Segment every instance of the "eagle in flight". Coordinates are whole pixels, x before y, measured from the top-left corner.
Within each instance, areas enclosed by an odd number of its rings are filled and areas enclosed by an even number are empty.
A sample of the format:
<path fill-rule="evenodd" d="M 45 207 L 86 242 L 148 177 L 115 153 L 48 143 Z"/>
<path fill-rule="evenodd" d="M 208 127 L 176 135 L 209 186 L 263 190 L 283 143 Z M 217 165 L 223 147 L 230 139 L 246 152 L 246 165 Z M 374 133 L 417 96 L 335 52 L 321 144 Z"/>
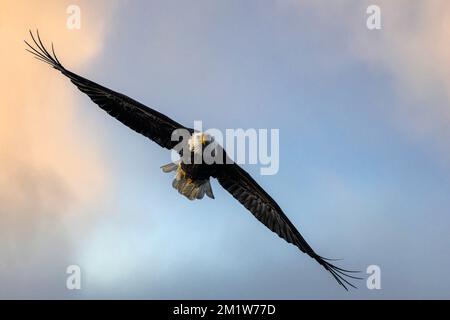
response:
<path fill-rule="evenodd" d="M 35 45 L 31 45 L 26 40 L 27 50 L 36 58 L 48 64 L 68 78 L 81 91 L 87 95 L 96 104 L 110 115 L 133 130 L 145 136 L 162 147 L 170 150 L 175 149 L 181 156 L 179 161 L 165 165 L 161 167 L 164 172 L 176 172 L 172 185 L 181 194 L 191 200 L 204 198 L 205 193 L 209 198 L 214 198 L 210 183 L 210 178 L 216 178 L 221 186 L 226 190 L 268 228 L 286 241 L 292 244 L 315 260 L 327 270 L 341 286 L 348 290 L 348 286 L 356 288 L 349 280 L 354 279 L 361 279 L 351 273 L 358 272 L 343 269 L 331 263 L 332 259 L 324 258 L 315 252 L 284 213 L 280 207 L 264 189 L 243 169 L 237 163 L 226 161 L 210 163 L 203 161 L 191 161 L 198 156 L 198 151 L 214 142 L 214 138 L 205 133 L 197 132 L 178 123 L 165 115 L 134 100 L 123 94 L 114 91 L 78 75 L 68 70 L 61 64 L 56 55 L 52 44 L 50 53 L 44 46 L 37 31 L 36 36 L 30 31 L 31 39 Z M 183 148 L 176 148 L 180 141 L 174 140 L 172 134 L 177 130 L 183 130 L 190 134 Z M 216 148 L 220 154 L 215 156 L 224 159 L 229 159 L 222 148 Z"/>

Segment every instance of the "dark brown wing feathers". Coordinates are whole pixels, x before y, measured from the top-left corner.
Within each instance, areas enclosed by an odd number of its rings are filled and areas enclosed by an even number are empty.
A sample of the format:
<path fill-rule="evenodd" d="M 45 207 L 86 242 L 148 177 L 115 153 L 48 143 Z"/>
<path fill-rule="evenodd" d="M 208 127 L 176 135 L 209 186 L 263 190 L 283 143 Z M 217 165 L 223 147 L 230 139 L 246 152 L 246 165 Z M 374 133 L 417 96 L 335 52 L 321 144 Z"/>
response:
<path fill-rule="evenodd" d="M 161 146 L 168 149 L 172 149 L 179 141 L 171 141 L 172 132 L 177 129 L 186 128 L 168 117 L 138 102 L 127 96 L 109 89 L 76 74 L 68 70 L 61 64 L 57 58 L 52 45 L 52 54 L 49 53 L 42 43 L 38 31 L 36 37 L 29 31 L 35 46 L 31 46 L 28 42 L 25 42 L 29 48 L 27 51 L 31 52 L 36 58 L 52 66 L 70 79 L 72 83 L 76 85 L 79 90 L 88 95 L 90 99 L 109 114 L 133 130 L 147 137 Z"/>
<path fill-rule="evenodd" d="M 64 68 L 57 58 L 52 45 L 52 54 L 45 48 L 37 31 L 37 38 L 29 31 L 35 47 L 25 41 L 28 47 L 27 51 L 31 52 L 36 58 L 52 66 L 63 74 L 95 103 L 109 114 L 130 128 L 154 141 L 164 148 L 172 149 L 179 141 L 171 141 L 172 132 L 177 129 L 187 129 L 192 133 L 193 129 L 188 129 L 166 116 L 122 94 L 118 93 L 80 76 Z M 354 287 L 348 278 L 361 279 L 350 275 L 353 271 L 342 269 L 330 263 L 330 260 L 317 255 L 290 221 L 278 205 L 256 182 L 249 174 L 236 164 L 225 164 L 219 166 L 215 177 L 226 190 L 243 205 L 262 223 L 282 238 L 298 247 L 301 251 L 313 258 L 332 274 L 336 281 L 346 289 L 348 285 Z"/>
<path fill-rule="evenodd" d="M 347 278 L 361 279 L 349 274 L 353 272 L 348 270 L 342 269 L 330 263 L 330 260 L 317 255 L 296 228 L 290 221 L 279 206 L 263 188 L 244 170 L 236 164 L 223 164 L 218 171 L 217 178 L 222 187 L 227 190 L 230 194 L 242 204 L 261 222 L 272 231 L 289 243 L 291 243 L 298 247 L 301 251 L 307 254 L 314 259 L 333 275 L 337 282 L 347 289 L 347 285 L 355 287 Z"/>

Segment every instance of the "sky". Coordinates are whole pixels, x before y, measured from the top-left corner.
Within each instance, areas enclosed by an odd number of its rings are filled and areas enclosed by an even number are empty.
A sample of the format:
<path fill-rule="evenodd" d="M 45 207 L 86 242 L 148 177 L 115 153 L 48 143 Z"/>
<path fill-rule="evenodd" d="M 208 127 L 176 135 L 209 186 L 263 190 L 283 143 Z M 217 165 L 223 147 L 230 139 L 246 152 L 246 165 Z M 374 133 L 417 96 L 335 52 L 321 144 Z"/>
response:
<path fill-rule="evenodd" d="M 0 196 L 0 298 L 132 299 L 450 299 L 450 233 L 450 155 L 448 145 L 450 137 L 450 2 L 443 0 L 417 1 L 306 0 L 242 1 L 23 1 L 2 0 L 0 15 Z M 138 100 L 190 127 L 200 119 L 206 128 L 280 129 L 280 165 L 278 174 L 262 176 L 258 165 L 243 165 L 282 208 L 313 248 L 323 256 L 341 258 L 340 266 L 365 272 L 369 265 L 379 265 L 381 272 L 381 290 L 368 290 L 365 280 L 358 282 L 359 290 L 344 291 L 320 265 L 270 232 L 214 181 L 212 185 L 216 198 L 190 202 L 171 188 L 172 175 L 163 174 L 159 167 L 170 162 L 170 153 L 109 117 L 60 74 L 31 57 L 22 41 L 28 38 L 28 30 L 38 28 L 45 43 L 53 42 L 60 61 L 70 70 Z M 81 267 L 82 290 L 68 290 L 66 267 L 75 264 Z M 368 30 L 366 8 L 373 3 L 381 8 L 381 30 Z M 80 29 L 67 29 L 68 6 L 78 5 L 81 15 Z"/>

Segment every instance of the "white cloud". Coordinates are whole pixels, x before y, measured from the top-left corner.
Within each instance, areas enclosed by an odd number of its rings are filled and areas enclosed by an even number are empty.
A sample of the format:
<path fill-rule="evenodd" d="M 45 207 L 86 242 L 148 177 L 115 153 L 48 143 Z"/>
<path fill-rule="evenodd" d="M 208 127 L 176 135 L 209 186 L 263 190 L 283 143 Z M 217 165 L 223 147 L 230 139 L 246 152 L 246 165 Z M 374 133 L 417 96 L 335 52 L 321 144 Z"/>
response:
<path fill-rule="evenodd" d="M 450 44 L 448 40 L 450 35 L 450 2 L 443 0 L 417 1 L 400 0 L 394 1 L 383 0 L 375 1 L 332 1 L 293 0 L 286 3 L 280 0 L 279 5 L 288 8 L 294 7 L 301 13 L 308 12 L 308 16 L 314 23 L 313 28 L 319 26 L 322 35 L 339 38 L 347 43 L 355 59 L 359 59 L 375 72 L 385 74 L 394 87 L 398 100 L 393 102 L 395 106 L 390 115 L 398 127 L 414 140 L 426 144 L 431 144 L 440 156 L 444 156 L 446 161 L 450 161 L 450 156 L 446 142 L 450 137 Z M 382 21 L 382 29 L 369 31 L 366 27 L 366 8 L 372 4 L 376 4 L 381 7 Z"/>

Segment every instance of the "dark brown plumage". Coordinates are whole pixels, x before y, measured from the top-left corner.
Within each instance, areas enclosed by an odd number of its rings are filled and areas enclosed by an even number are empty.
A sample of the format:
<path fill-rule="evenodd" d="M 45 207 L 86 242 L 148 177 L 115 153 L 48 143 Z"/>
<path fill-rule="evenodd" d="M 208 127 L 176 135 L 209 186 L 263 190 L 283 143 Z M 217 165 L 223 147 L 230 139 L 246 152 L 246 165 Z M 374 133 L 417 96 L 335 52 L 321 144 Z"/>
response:
<path fill-rule="evenodd" d="M 190 199 L 201 199 L 205 194 L 213 198 L 211 187 L 208 181 L 210 177 L 216 178 L 222 187 L 226 190 L 267 227 L 289 243 L 294 245 L 314 259 L 328 271 L 332 274 L 336 281 L 346 289 L 350 286 L 355 287 L 348 278 L 361 279 L 350 274 L 352 271 L 342 269 L 332 264 L 329 259 L 324 258 L 315 253 L 293 224 L 289 220 L 277 203 L 258 184 L 246 171 L 236 164 L 188 164 L 183 162 L 179 164 L 172 163 L 162 167 L 164 172 L 176 171 L 177 175 L 173 183 L 174 188 Z M 72 83 L 102 109 L 125 125 L 167 149 L 173 149 L 180 141 L 172 141 L 172 133 L 178 129 L 186 130 L 195 138 L 194 130 L 185 127 L 161 113 L 142 104 L 120 93 L 111 90 L 76 74 L 66 69 L 57 59 L 52 43 L 52 54 L 45 48 L 41 40 L 38 31 L 36 37 L 29 31 L 35 47 L 25 41 L 29 51 L 38 59 L 48 64 L 70 79 Z M 223 159 L 227 158 L 225 151 L 220 147 Z M 204 144 L 202 135 L 202 144 Z"/>

